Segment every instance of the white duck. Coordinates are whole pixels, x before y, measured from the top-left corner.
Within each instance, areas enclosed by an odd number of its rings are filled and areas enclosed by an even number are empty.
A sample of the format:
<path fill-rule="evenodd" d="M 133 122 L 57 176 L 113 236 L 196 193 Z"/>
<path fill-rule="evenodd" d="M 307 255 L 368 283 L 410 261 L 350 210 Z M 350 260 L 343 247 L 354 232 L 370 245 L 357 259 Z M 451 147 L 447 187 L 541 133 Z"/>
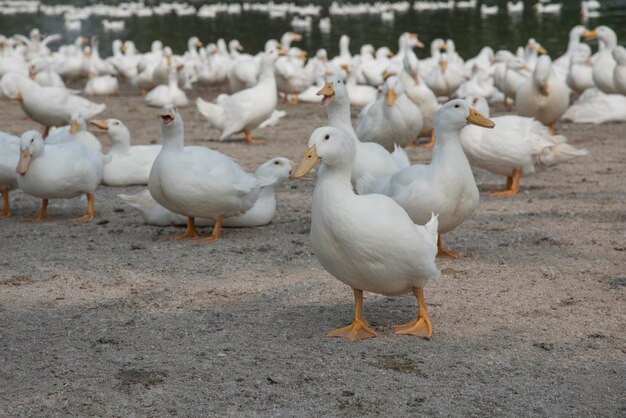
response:
<path fill-rule="evenodd" d="M 189 101 L 185 92 L 181 90 L 178 84 L 178 71 L 176 65 L 170 65 L 169 72 L 168 84 L 159 85 L 147 93 L 145 100 L 148 106 L 157 107 L 161 107 L 166 104 L 169 103 L 179 107 L 184 107 L 189 105 Z"/>
<path fill-rule="evenodd" d="M 17 180 L 19 188 L 27 194 L 43 199 L 38 216 L 27 219 L 41 221 L 53 219 L 47 215 L 48 199 L 64 199 L 76 197 L 82 194 L 86 194 L 88 199 L 88 206 L 86 215 L 71 219 L 78 221 L 88 221 L 94 218 L 94 193 L 101 180 L 105 158 L 100 154 L 78 142 L 70 142 L 53 145 L 45 145 L 41 134 L 35 131 L 28 131 L 21 135 L 20 150 L 20 157 L 17 167 L 18 176 Z"/>
<path fill-rule="evenodd" d="M 460 85 L 464 80 L 463 71 L 463 67 L 453 64 L 449 65 L 447 53 L 442 53 L 440 56 L 439 65 L 432 70 L 429 74 L 425 76 L 424 81 L 437 97 L 450 97 L 453 93 Z"/>
<path fill-rule="evenodd" d="M 554 165 L 588 153 L 585 149 L 579 150 L 566 143 L 566 138 L 560 135 L 554 137 L 544 125 L 532 118 L 514 115 L 491 118 L 495 125 L 494 129 L 487 130 L 473 125 L 464 127 L 460 135 L 462 147 L 469 161 L 472 166 L 479 167 L 497 175 L 507 176 L 507 187 L 503 190 L 489 193 L 498 196 L 512 196 L 518 194 L 520 177 L 534 173 L 537 168 Z M 472 96 L 465 99 L 482 114 L 489 118 L 489 106 L 483 97 Z"/>
<path fill-rule="evenodd" d="M 626 50 L 623 46 L 618 46 L 614 48 L 612 53 L 616 63 L 613 74 L 613 82 L 616 92 L 623 95 L 626 95 Z"/>
<path fill-rule="evenodd" d="M 405 57 L 403 70 L 398 76 L 404 87 L 405 93 L 410 100 L 419 107 L 422 114 L 423 123 L 420 131 L 419 136 L 431 136 L 431 140 L 434 140 L 433 125 L 434 115 L 439 106 L 436 96 L 428 86 L 423 81 L 419 74 L 419 64 L 410 62 L 409 57 Z"/>
<path fill-rule="evenodd" d="M 626 122 L 626 96 L 619 94 L 605 94 L 596 88 L 591 88 L 584 91 L 574 104 L 570 106 L 563 115 L 563 120 L 579 123 L 601 124 L 613 122 Z"/>
<path fill-rule="evenodd" d="M 574 93 L 580 94 L 587 89 L 595 86 L 592 73 L 593 71 L 593 64 L 590 58 L 591 56 L 591 49 L 589 45 L 580 43 L 576 51 L 573 51 L 570 58 L 571 60 L 568 75 L 567 73 L 566 81 L 567 85 L 571 88 Z"/>
<path fill-rule="evenodd" d="M 65 125 L 73 113 L 80 113 L 85 119 L 89 119 L 105 110 L 106 104 L 96 104 L 63 88 L 55 87 L 43 87 L 26 77 L 20 76 L 16 78 L 18 90 L 17 95 L 13 98 L 20 101 L 21 106 L 24 112 L 32 119 L 42 124 L 46 127 L 44 134 L 45 137 L 50 127 Z"/>
<path fill-rule="evenodd" d="M 355 141 L 356 153 L 352 170 L 352 181 L 355 185 L 357 179 L 364 173 L 368 173 L 375 177 L 390 175 L 410 164 L 408 157 L 400 147 L 391 154 L 380 145 L 373 142 L 361 142 L 352 127 L 350 111 L 350 101 L 345 84 L 338 76 L 328 77 L 327 82 L 319 93 L 322 97 L 321 105 L 327 107 L 328 126 L 345 130 Z"/>
<path fill-rule="evenodd" d="M 351 325 L 328 332 L 327 337 L 342 337 L 353 341 L 378 336 L 362 316 L 363 292 L 367 291 L 390 296 L 413 292 L 418 300 L 419 312 L 415 321 L 395 327 L 396 334 L 407 334 L 424 337 L 432 336 L 432 326 L 426 307 L 423 290 L 428 280 L 437 278 L 440 274 L 435 263 L 437 235 L 437 217 L 431 214 L 430 221 L 424 226 L 416 225 L 402 208 L 389 197 L 377 194 L 360 196 L 353 192 L 351 184 L 351 169 L 356 151 L 354 139 L 343 130 L 331 127 L 323 127 L 315 130 L 308 141 L 308 148 L 294 176 L 302 177 L 321 161 L 322 168 L 315 187 L 311 212 L 311 243 L 318 260 L 329 273 L 353 289 L 355 300 L 354 320 Z"/>
<path fill-rule="evenodd" d="M 568 71 L 572 57 L 579 50 L 579 46 L 582 45 L 580 41 L 582 36 L 588 31 L 583 25 L 575 25 L 570 31 L 568 36 L 569 38 L 567 51 L 553 62 L 553 67 L 559 76 L 563 78 L 565 77 Z"/>
<path fill-rule="evenodd" d="M 154 161 L 161 150 L 162 145 L 141 145 L 131 146 L 131 134 L 128 129 L 120 120 L 114 119 L 108 119 L 106 120 L 91 120 L 90 123 L 93 130 L 97 132 L 106 132 L 111 142 L 111 146 L 107 155 L 111 157 L 104 167 L 102 183 L 109 186 L 123 186 L 148 184 L 149 175 Z"/>
<path fill-rule="evenodd" d="M 258 83 L 253 87 L 238 92 L 232 95 L 223 97 L 216 103 L 211 103 L 198 98 L 196 103 L 199 112 L 207 118 L 211 126 L 222 131 L 219 139 L 223 140 L 235 134 L 243 131 L 247 143 L 263 143 L 263 141 L 254 139 L 250 132 L 271 116 L 277 105 L 277 90 L 274 72 L 274 65 L 279 53 L 275 50 L 266 52 L 262 59 L 261 70 Z"/>
<path fill-rule="evenodd" d="M 383 97 L 379 98 L 365 109 L 358 122 L 356 129 L 357 136 L 361 141 L 378 143 L 391 152 L 398 146 L 404 147 L 416 139 L 421 130 L 423 122 L 422 115 L 419 107 L 412 102 L 405 93 L 403 85 L 396 76 L 390 76 L 386 79 L 383 89 Z"/>
<path fill-rule="evenodd" d="M 444 249 L 441 235 L 453 230 L 474 213 L 479 203 L 479 193 L 469 163 L 460 144 L 460 131 L 469 123 L 484 127 L 492 128 L 495 124 L 470 107 L 466 100 L 456 99 L 445 103 L 437 112 L 435 118 L 435 135 L 437 140 L 433 149 L 431 165 L 414 165 L 401 170 L 391 176 L 376 178 L 366 175 L 361 177 L 357 183 L 357 191 L 362 194 L 381 193 L 391 197 L 406 210 L 413 221 L 418 224 L 426 223 L 433 212 L 439 214 L 439 231 L 438 250 L 439 256 L 456 258 L 461 254 Z"/>
<path fill-rule="evenodd" d="M 353 65 L 342 65 L 342 68 L 349 74 L 345 82 L 351 105 L 363 107 L 377 99 L 377 89 L 368 85 L 361 85 L 357 84 L 357 76 L 359 68 Z"/>
<path fill-rule="evenodd" d="M 606 94 L 614 94 L 616 91 L 613 81 L 613 72 L 616 65 L 616 62 L 612 54 L 613 50 L 617 45 L 617 35 L 613 30 L 606 26 L 600 26 L 591 31 L 585 32 L 584 36 L 587 40 L 598 38 L 606 46 L 598 52 L 595 57 L 593 67 L 593 79 L 596 87 Z"/>
<path fill-rule="evenodd" d="M 0 213 L 0 218 L 4 218 L 10 216 L 10 207 L 9 192 L 17 188 L 17 177 L 16 168 L 19 160 L 20 150 L 20 138 L 0 131 L 0 193 L 3 199 L 3 207 Z"/>
<path fill-rule="evenodd" d="M 179 239 L 193 238 L 200 242 L 213 242 L 220 238 L 223 218 L 243 214 L 252 207 L 258 196 L 263 185 L 253 176 L 247 173 L 230 158 L 218 152 L 205 147 L 184 147 L 184 127 L 182 119 L 175 106 L 166 105 L 160 113 L 163 148 L 157 157 L 152 167 L 149 179 L 148 187 L 153 198 L 161 205 L 174 212 L 188 217 L 187 231 Z M 211 236 L 200 238 L 194 225 L 195 217 L 214 219 L 215 225 Z"/>
<path fill-rule="evenodd" d="M 119 85 L 117 77 L 107 74 L 98 76 L 96 71 L 94 67 L 92 67 L 89 72 L 88 76 L 89 78 L 83 92 L 87 95 L 112 95 L 117 94 L 119 89 Z"/>
<path fill-rule="evenodd" d="M 88 131 L 85 119 L 78 113 L 72 113 L 68 125 L 58 128 L 53 128 L 46 140 L 46 144 L 57 144 L 74 141 L 79 142 L 100 154 L 102 150 L 102 145 L 95 136 Z"/>
<path fill-rule="evenodd" d="M 567 109 L 569 105 L 570 90 L 564 81 L 555 76 L 551 68 L 551 58 L 547 55 L 543 55 L 539 57 L 532 76 L 519 87 L 516 96 L 516 105 L 519 115 L 523 116 L 532 117 L 549 126 L 552 133 L 554 133 L 556 123 Z"/>
<path fill-rule="evenodd" d="M 258 180 L 264 184 L 258 197 L 251 209 L 241 215 L 225 218 L 222 223 L 222 227 L 255 227 L 269 224 L 274 218 L 276 211 L 275 187 L 288 178 L 292 169 L 292 164 L 290 160 L 280 157 L 276 157 L 263 164 L 256 170 L 255 175 Z M 147 189 L 137 194 L 133 195 L 122 194 L 118 195 L 124 202 L 141 211 L 144 220 L 147 224 L 163 226 L 174 225 L 183 225 L 187 222 L 187 218 L 170 211 L 157 203 L 152 197 Z M 197 219 L 194 223 L 198 226 L 213 226 L 215 222 L 211 219 Z"/>

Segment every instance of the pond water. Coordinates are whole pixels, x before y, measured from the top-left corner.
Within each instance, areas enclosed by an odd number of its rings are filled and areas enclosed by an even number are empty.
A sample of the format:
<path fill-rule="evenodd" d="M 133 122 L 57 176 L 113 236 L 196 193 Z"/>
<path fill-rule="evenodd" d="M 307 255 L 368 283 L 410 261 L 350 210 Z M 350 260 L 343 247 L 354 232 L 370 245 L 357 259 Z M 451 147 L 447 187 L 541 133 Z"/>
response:
<path fill-rule="evenodd" d="M 406 31 L 418 33 L 421 40 L 427 45 L 436 37 L 453 38 L 460 54 L 465 57 L 473 56 L 485 45 L 513 50 L 520 45 L 524 45 L 530 36 L 536 38 L 555 57 L 562 53 L 567 45 L 567 35 L 570 28 L 581 22 L 579 2 L 574 0 L 562 0 L 564 5 L 560 14 L 537 16 L 532 9 L 535 0 L 525 2 L 525 11 L 517 16 L 509 16 L 506 12 L 506 1 L 491 1 L 486 4 L 500 4 L 500 12 L 494 16 L 482 17 L 478 9 L 461 10 L 416 11 L 411 9 L 405 13 L 396 14 L 393 23 L 383 23 L 379 15 L 332 16 L 332 28 L 329 34 L 319 33 L 318 18 L 314 18 L 312 30 L 303 33 L 303 40 L 298 45 L 311 53 L 321 47 L 326 48 L 331 56 L 337 54 L 339 37 L 345 33 L 351 37 L 351 51 L 356 54 L 361 44 L 371 43 L 377 46 L 390 46 L 395 52 L 399 34 Z M 195 34 L 205 43 L 214 42 L 217 38 L 238 39 L 248 51 L 255 52 L 261 49 L 268 38 L 279 38 L 282 33 L 292 29 L 290 25 L 291 17 L 273 19 L 264 13 L 245 11 L 240 15 L 219 14 L 214 18 L 210 19 L 172 14 L 161 16 L 126 18 L 126 28 L 120 32 L 104 32 L 101 23 L 102 17 L 91 17 L 83 21 L 81 31 L 75 32 L 65 30 L 63 16 L 47 16 L 41 13 L 34 14 L 0 15 L 0 31 L 7 36 L 16 33 L 27 34 L 30 29 L 37 27 L 45 34 L 59 33 L 64 36 L 63 42 L 72 42 L 79 34 L 87 36 L 97 34 L 101 40 L 101 54 L 109 55 L 113 39 L 129 39 L 134 41 L 140 50 L 146 51 L 154 39 L 159 39 L 179 53 L 185 51 L 187 38 Z M 588 27 L 607 25 L 616 31 L 622 45 L 626 40 L 626 0 L 602 0 L 601 16 L 585 22 Z M 329 1 L 312 1 L 323 6 L 322 16 L 328 16 Z M 429 52 L 426 47 L 418 56 L 426 56 Z M 192 2 L 197 9 L 205 2 Z M 53 50 L 58 44 L 52 44 Z"/>

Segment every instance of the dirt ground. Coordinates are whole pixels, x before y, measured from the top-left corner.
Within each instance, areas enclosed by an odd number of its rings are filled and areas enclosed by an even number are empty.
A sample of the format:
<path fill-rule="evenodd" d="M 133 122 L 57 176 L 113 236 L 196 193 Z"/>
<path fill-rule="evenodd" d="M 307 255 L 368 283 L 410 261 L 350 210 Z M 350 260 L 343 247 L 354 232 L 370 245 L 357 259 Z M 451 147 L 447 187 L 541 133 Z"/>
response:
<path fill-rule="evenodd" d="M 590 155 L 522 179 L 521 193 L 513 198 L 492 198 L 483 192 L 504 185 L 504 179 L 476 170 L 482 201 L 475 215 L 446 238 L 446 246 L 470 252 L 468 258 L 438 261 L 443 277 L 427 286 L 426 297 L 435 331 L 431 340 L 394 335 L 390 326 L 413 319 L 417 308 L 413 295 L 392 298 L 366 293 L 364 313 L 379 333 L 379 338 L 354 343 L 325 337 L 325 332 L 352 321 L 352 291 L 323 270 L 312 253 L 308 235 L 313 182 L 289 181 L 278 188 L 278 213 L 272 224 L 258 228 L 224 230 L 223 239 L 209 246 L 164 239 L 177 228 L 145 226 L 138 212 L 118 200 L 117 193 L 136 193 L 143 187 L 101 188 L 96 192 L 96 218 L 90 223 L 72 223 L 66 219 L 84 213 L 85 200 L 51 201 L 49 213 L 59 219 L 45 223 L 26 223 L 21 217 L 35 213 L 40 201 L 17 191 L 12 194 L 13 216 L 0 222 L 0 416 L 275 416 L 626 416 L 626 168 L 625 123 L 597 126 L 563 124 L 559 127 L 573 145 L 589 149 Z M 299 160 L 311 131 L 326 122 L 325 110 L 316 105 L 280 106 L 289 113 L 277 126 L 254 132 L 268 141 L 266 146 L 247 146 L 243 141 L 217 142 L 194 106 L 182 109 L 188 144 L 203 144 L 234 157 L 249 170 L 275 155 Z M 136 144 L 160 141 L 157 110 L 146 107 L 140 97 L 130 94 L 104 99 L 108 106 L 102 117 L 116 117 L 128 124 Z M 0 101 L 1 130 L 15 133 L 39 126 L 25 117 L 16 102 Z M 412 161 L 429 161 L 430 151 L 411 147 L 409 151 Z M 217 91 L 206 91 L 201 96 L 211 99 Z"/>

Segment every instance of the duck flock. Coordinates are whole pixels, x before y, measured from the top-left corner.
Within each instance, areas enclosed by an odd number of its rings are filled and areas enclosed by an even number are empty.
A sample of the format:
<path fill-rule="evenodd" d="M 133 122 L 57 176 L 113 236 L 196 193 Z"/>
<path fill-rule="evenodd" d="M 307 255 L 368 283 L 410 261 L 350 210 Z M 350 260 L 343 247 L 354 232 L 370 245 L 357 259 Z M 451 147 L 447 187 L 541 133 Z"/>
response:
<path fill-rule="evenodd" d="M 90 221 L 94 216 L 97 187 L 143 185 L 148 187 L 137 195 L 119 194 L 120 199 L 140 210 L 148 225 L 187 224 L 186 232 L 174 238 L 209 244 L 221 238 L 222 226 L 253 227 L 269 224 L 276 213 L 275 186 L 287 178 L 302 178 L 318 167 L 311 212 L 311 244 L 323 267 L 354 290 L 356 308 L 353 324 L 327 334 L 353 340 L 377 336 L 362 315 L 363 291 L 392 295 L 414 292 L 420 309 L 415 320 L 395 328 L 397 333 L 428 337 L 433 333 L 422 290 L 428 281 L 439 276 L 435 257 L 457 257 L 463 254 L 444 248 L 442 235 L 460 226 L 479 206 L 479 194 L 472 171 L 473 166 L 506 177 L 506 188 L 490 193 L 495 196 L 514 196 L 519 190 L 521 177 L 570 159 L 583 157 L 587 151 L 573 147 L 557 131 L 558 120 L 587 123 L 626 122 L 626 50 L 618 44 L 615 32 L 604 25 L 591 30 L 578 25 L 570 30 L 567 52 L 553 60 L 534 38 L 513 52 L 484 47 L 476 57 L 461 58 L 452 40 L 434 39 L 430 44 L 430 55 L 418 58 L 414 49 L 425 47 L 414 32 L 400 34 L 395 52 L 388 46 L 363 45 L 355 56 L 351 53 L 349 36 L 341 36 L 339 56 L 329 57 L 323 48 L 311 55 L 294 45 L 301 39 L 297 33 L 287 32 L 278 40 L 269 40 L 258 54 L 243 54 L 240 41 L 219 39 L 205 46 L 197 36 L 189 39 L 187 51 L 179 55 L 156 40 L 149 52 L 140 53 L 131 40 L 114 40 L 112 57 L 100 57 L 97 38 L 78 37 L 71 45 L 58 45 L 59 35 L 43 36 L 36 28 L 27 36 L 0 36 L 0 92 L 42 126 L 42 132 L 0 133 L 0 190 L 4 201 L 0 217 L 10 217 L 10 192 L 16 189 L 41 200 L 40 212 L 29 220 L 48 221 L 47 201 L 87 195 L 87 212 L 75 221 Z M 183 118 L 177 108 L 191 105 L 184 90 L 199 86 L 216 86 L 224 92 L 215 98 L 198 98 L 195 105 L 210 126 L 220 132 L 219 141 L 241 134 L 250 150 L 263 142 L 251 134 L 262 125 L 278 124 L 289 112 L 276 110 L 280 100 L 295 105 L 308 102 L 321 104 L 327 110 L 327 125 L 314 130 L 298 166 L 285 157 L 272 158 L 250 174 L 228 156 L 204 146 L 185 146 Z M 100 118 L 107 106 L 96 103 L 100 95 L 116 95 L 121 87 L 145 95 L 146 106 L 158 107 L 162 138 L 161 145 L 132 145 L 132 135 L 122 120 Z M 411 164 L 403 148 L 412 145 L 433 147 L 431 164 Z M 105 155 L 100 142 L 90 131 L 106 133 L 111 143 Z M 508 108 L 507 115 L 490 118 L 490 106 Z M 211 235 L 201 236 L 196 228 L 201 225 L 214 225 Z M 362 108 L 356 124 L 352 124 L 351 105 Z M 599 39 L 596 53 L 584 40 Z M 63 6 L 46 6 L 49 11 Z"/>

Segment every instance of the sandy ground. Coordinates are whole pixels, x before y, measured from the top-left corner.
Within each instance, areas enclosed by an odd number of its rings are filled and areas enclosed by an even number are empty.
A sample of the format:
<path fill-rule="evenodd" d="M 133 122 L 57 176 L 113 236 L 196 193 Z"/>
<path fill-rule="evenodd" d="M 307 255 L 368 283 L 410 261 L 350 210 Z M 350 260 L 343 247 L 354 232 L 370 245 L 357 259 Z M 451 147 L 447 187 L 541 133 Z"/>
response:
<path fill-rule="evenodd" d="M 325 338 L 325 332 L 352 321 L 352 291 L 323 270 L 312 253 L 308 235 L 313 182 L 287 182 L 278 189 L 279 211 L 273 223 L 262 228 L 226 230 L 221 241 L 208 246 L 164 239 L 177 229 L 145 226 L 137 212 L 116 198 L 117 193 L 137 192 L 143 188 L 100 188 L 96 194 L 96 219 L 86 224 L 66 221 L 85 212 L 85 200 L 52 201 L 49 212 L 59 220 L 45 223 L 27 223 L 21 217 L 34 214 L 40 202 L 20 192 L 12 193 L 13 217 L 0 221 L 0 416 L 202 416 L 284 415 L 293 416 L 626 416 L 626 151 L 623 125 L 585 126 L 565 124 L 559 128 L 574 145 L 587 148 L 591 155 L 522 180 L 522 193 L 514 198 L 492 198 L 483 193 L 479 209 L 466 223 L 445 238 L 449 247 L 470 252 L 469 258 L 439 261 L 442 277 L 428 286 L 426 296 L 435 329 L 431 340 L 394 335 L 389 326 L 413 319 L 417 308 L 413 296 L 389 298 L 366 293 L 365 314 L 381 336 L 357 343 Z M 298 161 L 311 131 L 325 122 L 325 111 L 316 105 L 280 106 L 290 114 L 275 127 L 254 132 L 269 141 L 266 146 L 249 146 L 241 141 L 217 143 L 194 106 L 183 109 L 188 144 L 203 144 L 237 158 L 248 170 L 279 154 Z M 104 99 L 109 107 L 103 116 L 121 118 L 130 128 L 136 144 L 160 140 L 157 113 L 134 94 Z M 16 132 L 39 127 L 24 116 L 18 104 L 1 101 L 2 130 Z M 504 184 L 504 179 L 477 170 L 477 181 L 482 192 Z M 430 151 L 410 148 L 412 161 L 429 161 Z M 215 96 L 216 91 L 202 91 L 204 98 Z"/>

